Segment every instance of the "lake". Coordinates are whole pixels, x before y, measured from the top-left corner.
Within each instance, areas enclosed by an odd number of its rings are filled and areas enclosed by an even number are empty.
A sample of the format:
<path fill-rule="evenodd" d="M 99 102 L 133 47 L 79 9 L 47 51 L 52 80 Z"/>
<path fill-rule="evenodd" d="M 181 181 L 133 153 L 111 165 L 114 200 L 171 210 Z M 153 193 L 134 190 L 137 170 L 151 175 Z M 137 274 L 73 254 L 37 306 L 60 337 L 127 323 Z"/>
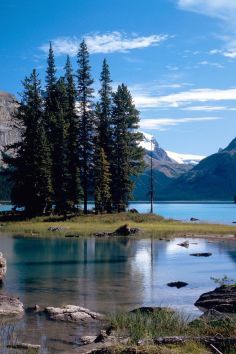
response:
<path fill-rule="evenodd" d="M 191 246 L 187 249 L 177 245 L 184 239 L 180 238 L 167 241 L 144 239 L 139 240 L 123 238 L 112 240 L 89 238 L 91 239 L 73 239 L 54 237 L 36 238 L 10 235 L 2 233 L 0 237 L 0 249 L 7 258 L 8 268 L 6 277 L 0 292 L 18 296 L 24 304 L 25 308 L 38 304 L 43 308 L 47 306 L 61 306 L 67 304 L 79 305 L 95 311 L 106 313 L 131 310 L 140 306 L 170 306 L 192 317 L 198 316 L 201 312 L 193 305 L 201 294 L 217 287 L 210 277 L 221 278 L 225 275 L 235 280 L 236 262 L 236 240 L 219 240 L 189 239 Z M 52 352 L 69 351 L 73 346 L 71 342 L 79 342 L 79 336 L 96 333 L 97 328 L 51 321 L 47 320 L 43 315 L 35 314 L 26 314 L 24 318 L 16 322 L 15 329 L 20 340 L 43 345 L 43 354 Z M 186 281 L 189 285 L 182 289 L 170 288 L 166 284 L 172 281 Z M 189 256 L 194 252 L 211 252 L 212 256 L 208 258 L 201 258 Z"/>
<path fill-rule="evenodd" d="M 233 221 L 236 221 L 236 204 L 231 202 L 223 202 L 201 203 L 189 203 L 183 202 L 179 203 L 175 202 L 163 202 L 159 203 L 154 203 L 154 213 L 159 214 L 164 217 L 184 221 L 190 221 L 190 218 L 193 217 L 198 219 L 202 222 L 209 223 L 213 223 L 232 224 Z M 146 202 L 130 202 L 129 206 L 130 210 L 132 208 L 138 209 L 137 210 L 142 213 L 146 213 L 150 212 L 150 204 Z M 12 209 L 12 205 L 8 204 L 2 204 L 0 207 L 0 211 L 8 211 Z M 92 208 L 94 207 L 94 203 L 89 203 L 89 207 Z"/>

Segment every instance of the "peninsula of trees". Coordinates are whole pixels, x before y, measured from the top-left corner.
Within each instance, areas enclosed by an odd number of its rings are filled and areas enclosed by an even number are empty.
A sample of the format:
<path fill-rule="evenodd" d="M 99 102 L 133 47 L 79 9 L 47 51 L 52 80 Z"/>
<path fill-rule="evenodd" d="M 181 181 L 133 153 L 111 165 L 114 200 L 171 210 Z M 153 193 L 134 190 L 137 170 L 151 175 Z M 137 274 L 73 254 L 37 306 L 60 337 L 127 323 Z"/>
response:
<path fill-rule="evenodd" d="M 41 82 L 35 69 L 23 82 L 23 92 L 15 117 L 15 124 L 20 131 L 21 137 L 19 142 L 8 147 L 8 153 L 4 160 L 8 165 L 8 173 L 13 185 L 12 192 L 12 203 L 17 208 L 23 208 L 26 214 L 31 216 L 54 212 L 60 214 L 76 211 L 82 203 L 84 213 L 88 213 L 88 202 L 89 198 L 95 201 L 95 211 L 100 213 L 125 210 L 129 200 L 132 196 L 132 191 L 134 186 L 133 177 L 141 173 L 144 167 L 143 157 L 144 152 L 139 144 L 142 139 L 142 134 L 138 132 L 139 114 L 133 102 L 132 97 L 127 87 L 122 83 L 113 93 L 109 67 L 104 58 L 100 80 L 100 89 L 96 101 L 87 45 L 84 40 L 80 45 L 77 57 L 78 68 L 74 74 L 69 56 L 67 58 L 63 76 L 58 77 L 52 45 L 50 43 L 46 72 L 45 87 L 41 87 Z"/>

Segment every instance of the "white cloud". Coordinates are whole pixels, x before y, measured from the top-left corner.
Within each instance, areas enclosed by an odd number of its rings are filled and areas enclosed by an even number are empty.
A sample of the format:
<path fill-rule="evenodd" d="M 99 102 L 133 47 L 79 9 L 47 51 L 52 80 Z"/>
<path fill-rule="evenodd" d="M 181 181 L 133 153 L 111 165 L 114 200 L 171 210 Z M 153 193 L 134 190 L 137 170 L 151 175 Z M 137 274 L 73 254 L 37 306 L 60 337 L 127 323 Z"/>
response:
<path fill-rule="evenodd" d="M 235 0 L 178 0 L 178 4 L 182 9 L 197 12 L 206 15 L 220 18 L 224 20 L 232 19 L 233 17 L 236 13 L 236 4 Z"/>
<path fill-rule="evenodd" d="M 190 104 L 194 102 L 204 102 L 213 101 L 211 102 L 220 101 L 236 101 L 236 88 L 228 89 L 213 89 L 207 88 L 205 89 L 194 89 L 173 94 L 162 96 L 156 97 L 152 95 L 134 95 L 134 100 L 137 107 L 142 108 L 146 108 L 169 107 L 178 107 L 182 105 Z"/>
<path fill-rule="evenodd" d="M 209 112 L 214 111 L 221 111 L 228 110 L 228 108 L 224 106 L 188 106 L 190 107 L 186 107 L 182 108 L 182 110 L 187 111 L 211 111 Z"/>
<path fill-rule="evenodd" d="M 142 129 L 153 130 L 157 130 L 161 131 L 166 129 L 166 127 L 175 126 L 186 123 L 194 123 L 206 121 L 213 121 L 221 119 L 222 118 L 216 117 L 200 117 L 196 118 L 166 118 L 146 119 L 142 119 L 140 123 L 141 130 Z"/>
<path fill-rule="evenodd" d="M 126 53 L 133 49 L 146 48 L 152 46 L 158 46 L 162 42 L 171 37 L 165 34 L 145 36 L 140 36 L 134 35 L 128 36 L 127 34 L 115 31 L 105 34 L 97 33 L 89 35 L 85 35 L 84 38 L 87 44 L 89 50 L 91 54 L 102 53 L 110 53 L 119 52 Z M 77 54 L 82 38 L 74 37 L 60 37 L 51 41 L 56 55 L 61 55 L 68 54 L 74 56 Z M 48 50 L 48 44 L 44 44 L 39 48 L 45 52 L 49 51 Z"/>
<path fill-rule="evenodd" d="M 211 66 L 219 68 L 221 68 L 221 69 L 225 67 L 222 65 L 222 64 L 214 62 L 210 62 L 206 60 L 202 60 L 204 61 L 199 62 L 199 65 L 206 66 Z"/>

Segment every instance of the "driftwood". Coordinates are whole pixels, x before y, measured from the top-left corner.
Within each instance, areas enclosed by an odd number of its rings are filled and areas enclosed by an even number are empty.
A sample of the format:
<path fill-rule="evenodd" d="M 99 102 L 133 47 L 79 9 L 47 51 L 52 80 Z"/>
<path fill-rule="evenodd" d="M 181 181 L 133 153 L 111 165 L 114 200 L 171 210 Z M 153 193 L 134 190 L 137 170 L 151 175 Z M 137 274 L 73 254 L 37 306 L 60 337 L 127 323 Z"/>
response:
<path fill-rule="evenodd" d="M 170 337 L 158 337 L 154 339 L 154 344 L 158 345 L 175 344 L 183 344 L 187 342 L 188 341 L 195 341 L 210 345 L 210 344 L 215 345 L 223 345 L 227 344 L 228 345 L 232 345 L 236 344 L 236 337 L 225 337 L 217 336 L 213 337 L 207 336 L 172 336 Z"/>
<path fill-rule="evenodd" d="M 40 350 L 41 346 L 40 345 L 36 345 L 27 343 L 17 343 L 15 344 L 11 344 L 7 345 L 7 348 L 18 349 L 27 349 Z"/>

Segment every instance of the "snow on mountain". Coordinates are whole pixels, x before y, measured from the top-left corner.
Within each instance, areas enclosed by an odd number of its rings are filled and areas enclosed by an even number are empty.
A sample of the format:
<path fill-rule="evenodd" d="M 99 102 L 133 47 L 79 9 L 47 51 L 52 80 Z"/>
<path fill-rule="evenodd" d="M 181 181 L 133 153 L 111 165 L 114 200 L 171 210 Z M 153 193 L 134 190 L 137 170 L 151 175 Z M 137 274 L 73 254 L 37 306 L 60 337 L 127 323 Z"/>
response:
<path fill-rule="evenodd" d="M 166 151 L 167 154 L 171 159 L 180 164 L 190 164 L 195 165 L 199 163 L 199 162 L 205 158 L 205 156 L 198 155 L 186 154 L 182 154 L 169 151 Z"/>
<path fill-rule="evenodd" d="M 143 140 L 140 144 L 146 151 L 149 156 L 152 151 L 152 156 L 157 159 L 160 160 L 170 161 L 181 164 L 189 164 L 194 165 L 198 164 L 201 160 L 205 158 L 205 156 L 190 154 L 182 154 L 163 150 L 159 145 L 156 139 L 153 135 L 146 133 L 142 132 L 143 136 Z"/>

